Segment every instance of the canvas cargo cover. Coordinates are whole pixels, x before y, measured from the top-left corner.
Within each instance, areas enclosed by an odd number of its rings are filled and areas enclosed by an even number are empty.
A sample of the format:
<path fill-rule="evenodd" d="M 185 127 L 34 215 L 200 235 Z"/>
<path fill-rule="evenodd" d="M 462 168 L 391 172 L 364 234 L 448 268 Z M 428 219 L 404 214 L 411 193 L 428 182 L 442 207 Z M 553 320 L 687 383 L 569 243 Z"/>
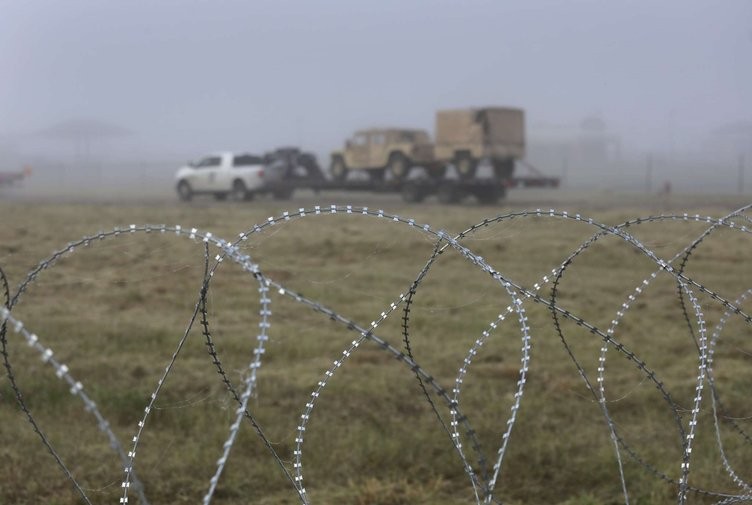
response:
<path fill-rule="evenodd" d="M 522 109 L 500 107 L 448 110 L 438 111 L 436 119 L 436 143 L 442 145 L 452 145 L 495 144 L 519 147 L 524 146 L 524 113 Z"/>

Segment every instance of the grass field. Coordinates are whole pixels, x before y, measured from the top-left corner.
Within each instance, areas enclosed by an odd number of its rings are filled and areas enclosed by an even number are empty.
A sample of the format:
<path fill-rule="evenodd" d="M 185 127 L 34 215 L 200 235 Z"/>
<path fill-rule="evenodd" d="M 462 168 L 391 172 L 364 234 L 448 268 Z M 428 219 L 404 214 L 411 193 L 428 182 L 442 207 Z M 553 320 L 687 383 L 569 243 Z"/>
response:
<path fill-rule="evenodd" d="M 80 248 L 37 276 L 12 312 L 69 367 L 127 447 L 144 409 L 190 320 L 204 278 L 203 242 L 154 232 L 121 235 Z M 447 433 L 443 430 L 408 366 L 367 341 L 342 365 L 321 394 L 307 426 L 302 458 L 306 490 L 312 503 L 383 504 L 473 504 L 473 489 Z M 494 496 L 504 503 L 625 503 L 616 458 L 605 419 L 557 334 L 548 308 L 525 298 L 532 347 L 526 385 Z M 387 219 L 340 213 L 281 222 L 249 237 L 241 247 L 269 278 L 366 327 L 410 286 L 433 251 L 436 239 L 416 229 Z M 134 465 L 152 504 L 201 503 L 238 407 L 213 367 L 198 321 L 190 333 L 148 419 Z M 70 241 L 131 223 L 191 226 L 229 240 L 276 215 L 333 200 L 306 196 L 302 203 L 263 201 L 242 205 L 205 201 L 191 205 L 22 202 L 0 203 L 0 264 L 14 290 L 36 264 Z M 317 383 L 358 333 L 274 291 L 269 339 L 250 409 L 291 472 L 297 425 Z M 511 302 L 501 285 L 451 248 L 440 255 L 414 296 L 409 325 L 414 359 L 450 392 L 470 346 Z M 8 329 L 8 352 L 14 373 L 29 409 L 93 503 L 118 503 L 123 467 L 93 418 L 21 336 Z M 642 359 L 668 391 L 687 430 L 698 376 L 698 350 L 682 314 L 675 279 L 663 272 L 644 289 L 615 329 L 614 337 Z M 679 479 L 683 443 L 671 406 L 642 371 L 612 348 L 607 354 L 605 380 L 609 411 L 620 436 L 651 469 Z M 597 230 L 586 223 L 540 217 L 522 217 L 481 228 L 460 242 L 505 276 L 530 289 Z M 652 261 L 618 237 L 603 237 L 574 260 L 560 282 L 558 304 L 605 332 L 636 287 L 657 269 Z M 519 322 L 509 316 L 473 359 L 463 383 L 460 404 L 489 460 L 495 460 L 517 390 L 522 343 Z M 65 504 L 82 502 L 25 418 L 6 379 L 0 387 L 0 504 Z M 228 378 L 239 387 L 253 358 L 259 319 L 258 282 L 235 264 L 225 260 L 211 281 L 207 302 L 210 330 Z M 752 479 L 752 447 L 727 419 L 731 417 L 746 434 L 752 433 L 749 388 L 752 378 L 750 327 L 739 317 L 730 318 L 715 350 L 713 376 L 725 408 L 718 427 L 727 459 L 742 480 Z M 292 504 L 300 501 L 250 424 L 245 421 L 218 487 L 214 504 Z M 732 302 L 751 287 L 750 235 L 722 228 L 702 243 L 691 256 L 685 273 Z M 557 196 L 554 207 L 614 225 L 630 218 L 685 211 L 720 217 L 746 202 L 729 198 L 671 200 L 602 194 L 595 200 Z M 505 207 L 406 205 L 392 199 L 369 199 L 368 205 L 455 234 L 482 220 L 513 211 L 552 206 L 534 193 L 511 198 Z M 691 460 L 689 485 L 718 493 L 740 493 L 725 471 L 716 438 L 709 387 L 705 386 Z M 707 228 L 707 223 L 676 220 L 630 226 L 629 233 L 661 258 L 670 259 Z M 676 503 L 677 486 L 663 481 L 622 450 L 623 467 L 631 504 Z M 560 327 L 574 356 L 595 385 L 602 339 L 565 319 Z M 402 313 L 399 307 L 374 333 L 402 349 Z M 724 312 L 721 305 L 695 289 L 710 334 Z M 715 503 L 722 498 L 688 494 L 690 503 Z M 431 397 L 447 424 L 450 412 L 440 398 Z M 478 461 L 466 435 L 461 441 L 471 463 Z M 361 203 L 357 197 L 336 196 L 334 202 Z M 541 297 L 550 297 L 551 284 L 541 287 Z M 740 308 L 752 313 L 748 300 Z"/>

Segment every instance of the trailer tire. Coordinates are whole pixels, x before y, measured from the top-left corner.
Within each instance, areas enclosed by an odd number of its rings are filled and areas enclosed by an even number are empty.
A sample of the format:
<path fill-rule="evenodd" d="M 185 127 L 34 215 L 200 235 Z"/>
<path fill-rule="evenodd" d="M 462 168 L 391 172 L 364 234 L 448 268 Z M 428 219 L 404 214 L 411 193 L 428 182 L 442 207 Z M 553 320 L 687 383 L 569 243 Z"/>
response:
<path fill-rule="evenodd" d="M 289 200 L 292 196 L 294 192 L 294 187 L 285 187 L 276 189 L 272 192 L 274 199 L 279 200 Z"/>
<path fill-rule="evenodd" d="M 511 178 L 514 171 L 515 165 L 514 159 L 510 158 L 505 159 L 497 159 L 492 161 L 493 169 L 495 177 L 501 180 L 505 180 Z"/>
<path fill-rule="evenodd" d="M 348 169 L 344 161 L 341 157 L 338 156 L 333 158 L 330 167 L 330 174 L 335 181 L 341 181 L 345 180 L 348 174 Z"/>
<path fill-rule="evenodd" d="M 369 179 L 374 182 L 380 182 L 384 180 L 386 169 L 382 168 L 373 169 L 367 170 Z"/>
<path fill-rule="evenodd" d="M 425 191 L 421 187 L 416 184 L 412 183 L 406 183 L 402 188 L 401 192 L 402 196 L 404 202 L 409 203 L 419 203 L 423 201 L 426 195 Z"/>
<path fill-rule="evenodd" d="M 444 178 L 446 174 L 447 168 L 446 170 L 446 165 L 436 165 L 434 166 L 426 167 L 426 171 L 428 175 L 431 179 L 439 180 Z"/>
<path fill-rule="evenodd" d="M 387 167 L 387 169 L 394 180 L 402 180 L 407 178 L 412 167 L 411 166 L 409 161 L 406 156 L 399 152 L 395 152 L 390 155 Z"/>
<path fill-rule="evenodd" d="M 477 167 L 477 161 L 467 152 L 460 152 L 455 154 L 455 157 L 453 163 L 456 171 L 459 177 L 464 180 L 472 179 L 475 175 Z"/>
<path fill-rule="evenodd" d="M 440 185 L 437 191 L 437 197 L 440 203 L 445 204 L 454 204 L 459 202 L 462 196 L 459 190 L 455 184 L 448 183 Z"/>
<path fill-rule="evenodd" d="M 504 188 L 500 186 L 487 186 L 485 187 L 477 188 L 474 193 L 474 195 L 479 203 L 483 205 L 496 205 L 499 201 L 505 194 Z"/>

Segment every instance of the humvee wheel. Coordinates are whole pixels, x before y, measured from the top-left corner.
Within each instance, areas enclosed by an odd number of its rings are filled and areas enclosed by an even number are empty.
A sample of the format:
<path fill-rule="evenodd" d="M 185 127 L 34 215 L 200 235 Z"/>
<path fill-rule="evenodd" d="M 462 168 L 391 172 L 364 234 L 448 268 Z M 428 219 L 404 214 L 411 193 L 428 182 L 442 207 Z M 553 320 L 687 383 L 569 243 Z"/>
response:
<path fill-rule="evenodd" d="M 458 153 L 455 157 L 453 164 L 458 175 L 461 179 L 471 179 L 475 176 L 477 165 L 477 161 L 473 159 L 469 153 Z"/>
<path fill-rule="evenodd" d="M 333 179 L 337 181 L 343 181 L 347 176 L 348 170 L 343 160 L 339 157 L 335 157 L 332 161 L 330 168 L 330 173 Z"/>
<path fill-rule="evenodd" d="M 405 179 L 410 171 L 411 167 L 407 158 L 402 153 L 394 153 L 390 155 L 387 167 L 388 170 L 393 179 L 398 180 Z"/>

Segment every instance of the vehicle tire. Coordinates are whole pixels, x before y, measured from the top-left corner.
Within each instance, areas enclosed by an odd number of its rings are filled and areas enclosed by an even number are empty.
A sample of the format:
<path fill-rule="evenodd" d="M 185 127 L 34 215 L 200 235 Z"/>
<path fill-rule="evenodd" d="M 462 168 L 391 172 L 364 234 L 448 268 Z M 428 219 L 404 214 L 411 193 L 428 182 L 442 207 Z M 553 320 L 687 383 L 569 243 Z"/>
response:
<path fill-rule="evenodd" d="M 272 192 L 274 199 L 281 200 L 289 200 L 294 192 L 294 187 L 285 187 L 277 189 Z"/>
<path fill-rule="evenodd" d="M 508 158 L 506 159 L 501 159 L 493 160 L 493 169 L 495 177 L 499 179 L 504 180 L 511 178 L 514 171 L 515 165 L 514 159 Z"/>
<path fill-rule="evenodd" d="M 447 170 L 446 165 L 439 165 L 431 166 L 426 168 L 426 172 L 431 179 L 439 180 L 444 178 Z"/>
<path fill-rule="evenodd" d="M 409 160 L 401 153 L 395 152 L 390 155 L 387 167 L 386 167 L 393 180 L 402 180 L 407 178 L 412 167 Z"/>
<path fill-rule="evenodd" d="M 242 201 L 249 200 L 249 193 L 247 190 L 245 183 L 242 180 L 238 179 L 233 182 L 232 189 L 230 193 L 232 200 L 237 201 Z"/>
<path fill-rule="evenodd" d="M 453 163 L 456 171 L 459 177 L 466 180 L 472 179 L 475 175 L 477 167 L 477 162 L 468 152 L 461 152 L 456 154 Z"/>
<path fill-rule="evenodd" d="M 348 174 L 348 169 L 341 157 L 333 157 L 330 168 L 330 174 L 332 178 L 336 181 L 341 181 L 345 180 Z"/>
<path fill-rule="evenodd" d="M 222 192 L 217 192 L 219 193 L 214 193 L 214 196 L 215 200 L 219 201 L 223 201 L 227 199 L 228 193 Z"/>
<path fill-rule="evenodd" d="M 411 203 L 419 203 L 423 201 L 426 195 L 424 191 L 415 183 L 406 183 L 402 188 L 401 192 L 402 196 L 404 202 Z"/>
<path fill-rule="evenodd" d="M 485 205 L 494 205 L 498 203 L 501 198 L 504 194 L 503 188 L 498 186 L 487 186 L 475 190 L 474 195 L 480 204 Z"/>
<path fill-rule="evenodd" d="M 193 197 L 193 191 L 189 183 L 185 180 L 181 180 L 178 184 L 176 188 L 178 196 L 181 201 L 190 201 Z"/>
<path fill-rule="evenodd" d="M 437 193 L 437 197 L 440 203 L 445 204 L 452 204 L 457 203 L 461 199 L 461 195 L 459 189 L 453 184 L 442 184 L 438 189 Z"/>
<path fill-rule="evenodd" d="M 368 172 L 369 180 L 373 181 L 374 182 L 379 182 L 383 181 L 385 176 L 385 172 L 386 172 L 384 168 L 378 168 L 376 169 L 371 169 L 366 172 Z"/>

